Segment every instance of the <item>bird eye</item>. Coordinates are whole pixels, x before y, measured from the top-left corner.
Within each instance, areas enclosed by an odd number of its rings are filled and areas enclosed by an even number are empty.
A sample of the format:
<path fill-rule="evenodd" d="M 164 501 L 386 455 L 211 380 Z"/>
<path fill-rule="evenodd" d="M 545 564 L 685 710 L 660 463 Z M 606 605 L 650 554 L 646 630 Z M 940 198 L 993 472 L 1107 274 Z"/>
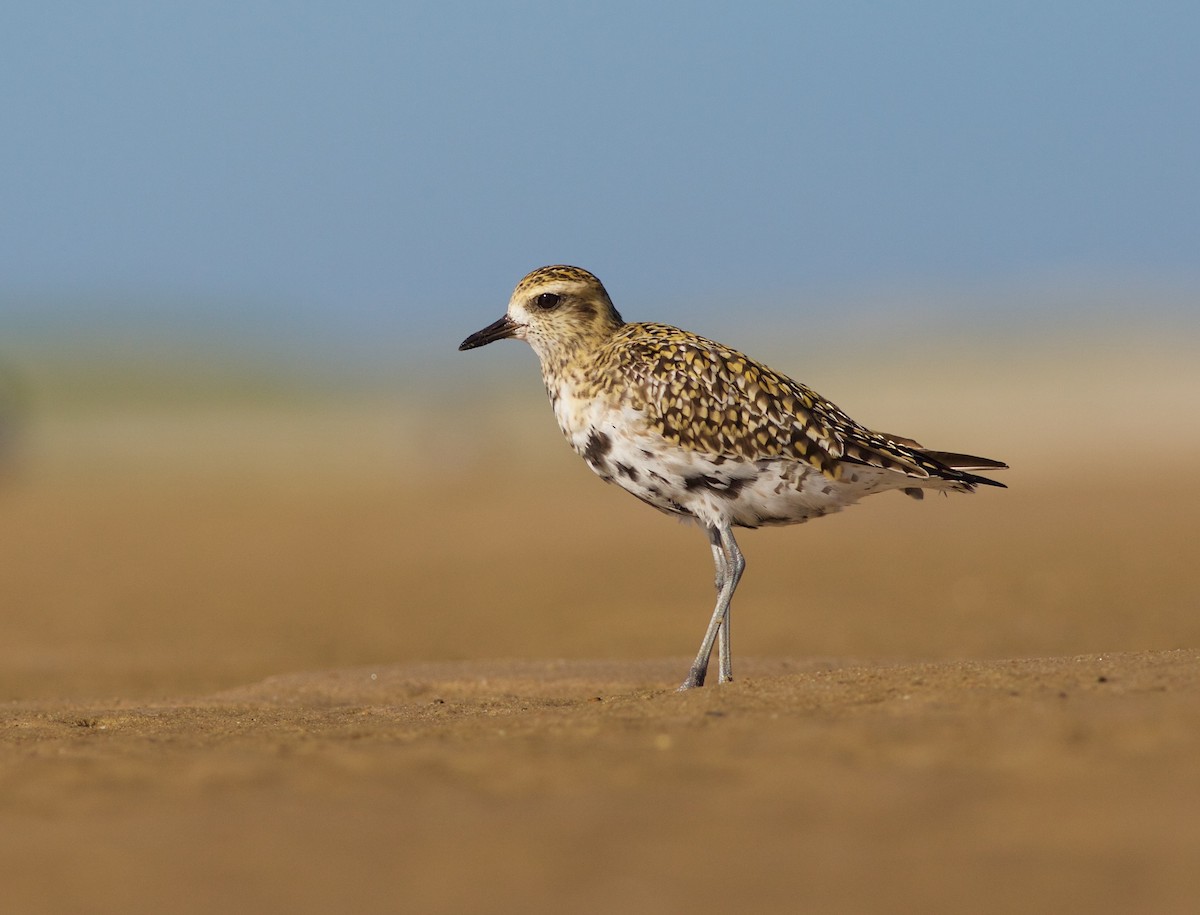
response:
<path fill-rule="evenodd" d="M 534 304 L 539 308 L 543 310 L 551 310 L 557 307 L 561 303 L 562 296 L 555 293 L 541 293 L 534 300 Z"/>

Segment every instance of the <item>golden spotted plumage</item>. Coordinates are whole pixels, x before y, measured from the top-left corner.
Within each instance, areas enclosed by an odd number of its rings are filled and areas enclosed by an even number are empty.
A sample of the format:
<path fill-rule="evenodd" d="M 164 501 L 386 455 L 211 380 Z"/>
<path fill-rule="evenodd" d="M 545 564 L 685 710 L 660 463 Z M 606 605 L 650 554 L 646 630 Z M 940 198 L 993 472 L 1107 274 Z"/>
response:
<path fill-rule="evenodd" d="M 845 459 L 925 478 L 937 466 L 910 449 L 868 430 L 809 388 L 721 344 L 668 325 L 649 323 L 632 323 L 621 326 L 608 340 L 586 355 L 591 379 L 599 395 L 622 399 L 644 413 L 664 439 L 685 449 L 746 461 L 787 457 L 806 462 L 835 480 Z"/>

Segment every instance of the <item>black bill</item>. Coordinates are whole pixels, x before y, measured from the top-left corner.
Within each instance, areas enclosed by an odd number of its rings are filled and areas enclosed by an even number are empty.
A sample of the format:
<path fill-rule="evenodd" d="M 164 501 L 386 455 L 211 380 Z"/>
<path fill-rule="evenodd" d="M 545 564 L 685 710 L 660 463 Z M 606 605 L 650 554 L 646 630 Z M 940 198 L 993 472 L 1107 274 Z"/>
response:
<path fill-rule="evenodd" d="M 467 337 L 458 347 L 459 351 L 463 351 L 482 346 L 495 341 L 512 337 L 516 332 L 518 325 L 506 315 L 488 326 Z"/>

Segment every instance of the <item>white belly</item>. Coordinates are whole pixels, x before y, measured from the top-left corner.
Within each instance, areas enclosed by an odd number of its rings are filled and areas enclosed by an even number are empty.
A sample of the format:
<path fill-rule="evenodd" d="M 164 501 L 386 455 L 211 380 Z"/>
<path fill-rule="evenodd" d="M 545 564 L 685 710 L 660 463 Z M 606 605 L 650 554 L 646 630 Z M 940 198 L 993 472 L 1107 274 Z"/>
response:
<path fill-rule="evenodd" d="M 806 463 L 772 458 L 753 462 L 699 453 L 666 441 L 649 426 L 641 414 L 627 407 L 614 409 L 593 401 L 579 400 L 563 393 L 555 401 L 555 411 L 565 436 L 594 472 L 662 511 L 695 519 L 707 526 L 735 525 L 749 527 L 798 523 L 836 511 L 873 492 L 915 485 L 901 474 L 864 467 L 849 468 L 844 480 L 832 481 Z"/>

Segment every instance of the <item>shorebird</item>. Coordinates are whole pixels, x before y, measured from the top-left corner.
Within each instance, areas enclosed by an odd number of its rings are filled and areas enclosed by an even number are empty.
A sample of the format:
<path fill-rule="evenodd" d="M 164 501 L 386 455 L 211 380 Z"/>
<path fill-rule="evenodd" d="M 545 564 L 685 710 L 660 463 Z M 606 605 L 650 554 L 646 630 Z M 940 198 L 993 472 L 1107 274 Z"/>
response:
<path fill-rule="evenodd" d="M 926 489 L 970 493 L 979 485 L 1004 486 L 971 471 L 1005 469 L 1003 461 L 928 449 L 911 439 L 872 431 L 809 388 L 724 345 L 666 324 L 624 322 L 598 278 L 582 268 L 555 264 L 532 271 L 517 284 L 503 317 L 465 339 L 458 348 L 465 351 L 507 338 L 526 340 L 539 358 L 544 383 L 563 436 L 596 474 L 663 512 L 697 523 L 708 536 L 715 565 L 716 604 L 699 650 L 680 690 L 703 686 L 715 641 L 718 650 L 720 683 L 733 680 L 729 628 L 731 601 L 746 565 L 732 528 L 795 524 L 835 512 L 873 493 L 896 489 L 919 500 Z"/>

